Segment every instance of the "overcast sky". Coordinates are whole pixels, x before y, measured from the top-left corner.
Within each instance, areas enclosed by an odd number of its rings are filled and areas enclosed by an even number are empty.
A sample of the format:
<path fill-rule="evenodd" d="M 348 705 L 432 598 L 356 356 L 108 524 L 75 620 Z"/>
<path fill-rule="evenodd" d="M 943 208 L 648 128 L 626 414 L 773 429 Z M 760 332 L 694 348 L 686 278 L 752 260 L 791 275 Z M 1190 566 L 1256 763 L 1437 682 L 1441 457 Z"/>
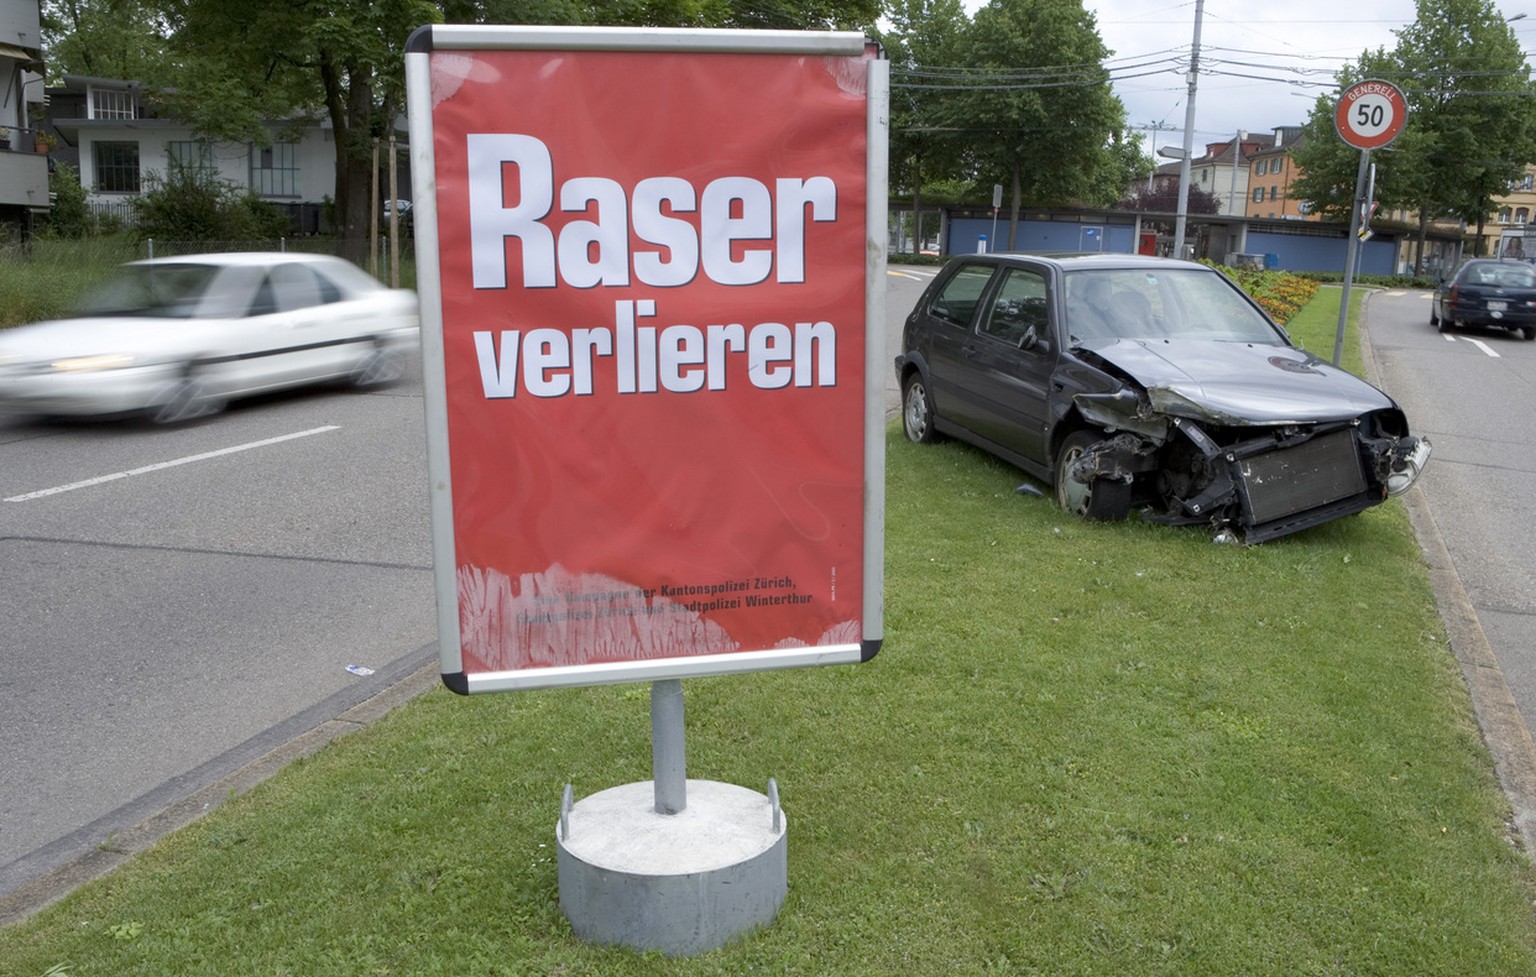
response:
<path fill-rule="evenodd" d="M 1337 95 L 1336 72 L 1367 49 L 1396 46 L 1395 31 L 1412 23 L 1417 14 L 1414 0 L 1205 0 L 1201 26 L 1201 71 L 1197 80 L 1193 143 L 1198 153 L 1206 143 L 1231 138 L 1239 130 L 1267 134 L 1277 126 L 1304 124 L 1318 94 Z M 1126 107 L 1128 123 L 1146 131 L 1146 147 L 1182 144 L 1188 93 L 1186 76 L 1195 28 L 1195 0 L 1085 0 L 1085 7 L 1095 14 L 1099 32 L 1111 54 L 1108 63 L 1116 92 Z M 1511 25 L 1525 52 L 1536 50 L 1536 0 L 1504 0 L 1496 6 L 1508 18 L 1527 14 Z M 970 11 L 982 6 L 981 0 L 965 0 Z M 1149 131 L 1144 127 L 1169 126 L 1167 131 Z"/>

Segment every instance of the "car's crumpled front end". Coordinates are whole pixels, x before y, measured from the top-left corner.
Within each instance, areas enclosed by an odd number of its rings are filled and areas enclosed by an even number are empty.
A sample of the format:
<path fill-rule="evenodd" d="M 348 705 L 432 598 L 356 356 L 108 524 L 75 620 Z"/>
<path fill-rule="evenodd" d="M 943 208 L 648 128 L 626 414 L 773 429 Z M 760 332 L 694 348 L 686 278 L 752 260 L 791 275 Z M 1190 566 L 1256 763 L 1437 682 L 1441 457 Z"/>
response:
<path fill-rule="evenodd" d="M 1258 349 L 1248 344 L 1210 344 L 1210 348 L 1121 342 L 1084 353 L 1123 385 L 1109 393 L 1079 393 L 1073 400 L 1079 415 L 1106 432 L 1106 439 L 1084 453 L 1072 478 L 1132 481 L 1148 521 L 1234 530 L 1251 544 L 1275 538 L 1372 507 L 1412 486 L 1431 455 L 1429 440 L 1410 434 L 1404 414 L 1388 396 L 1358 378 L 1294 349 Z M 1216 382 L 1192 380 L 1186 364 L 1198 361 L 1202 377 L 1222 377 Z M 1286 374 L 1285 384 L 1270 384 L 1268 370 Z"/>

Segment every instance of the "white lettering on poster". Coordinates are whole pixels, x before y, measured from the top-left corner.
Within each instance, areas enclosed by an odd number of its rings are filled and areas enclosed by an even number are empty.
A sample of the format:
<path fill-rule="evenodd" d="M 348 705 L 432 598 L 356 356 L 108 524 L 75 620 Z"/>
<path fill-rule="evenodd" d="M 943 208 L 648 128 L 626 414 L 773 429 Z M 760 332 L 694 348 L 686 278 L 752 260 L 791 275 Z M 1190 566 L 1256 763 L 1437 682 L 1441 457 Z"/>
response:
<path fill-rule="evenodd" d="M 508 288 L 509 245 L 517 241 L 524 288 L 630 286 L 633 280 L 654 287 L 681 287 L 701 275 L 722 285 L 749 286 L 768 281 L 793 284 L 805 282 L 807 224 L 837 220 L 837 187 L 830 177 L 776 178 L 771 186 L 749 176 L 721 176 L 699 187 L 678 176 L 659 176 L 642 179 L 629 191 L 612 179 L 594 176 L 574 177 L 556 185 L 554 160 L 547 145 L 535 136 L 510 133 L 467 133 L 468 197 L 473 285 L 477 289 Z M 556 230 L 546 224 L 557 203 L 561 214 L 582 215 Z"/>
<path fill-rule="evenodd" d="M 625 394 L 680 393 L 726 390 L 730 363 L 744 363 L 749 384 L 760 390 L 836 386 L 836 330 L 828 321 L 764 322 L 748 327 L 740 323 L 706 325 L 674 324 L 660 328 L 639 323 L 657 314 L 654 300 L 616 301 L 613 327 L 578 328 L 568 332 L 547 328 L 473 332 L 484 395 L 489 399 L 512 398 L 520 391 L 538 398 L 593 395 L 599 359 L 611 359 L 616 392 Z"/>

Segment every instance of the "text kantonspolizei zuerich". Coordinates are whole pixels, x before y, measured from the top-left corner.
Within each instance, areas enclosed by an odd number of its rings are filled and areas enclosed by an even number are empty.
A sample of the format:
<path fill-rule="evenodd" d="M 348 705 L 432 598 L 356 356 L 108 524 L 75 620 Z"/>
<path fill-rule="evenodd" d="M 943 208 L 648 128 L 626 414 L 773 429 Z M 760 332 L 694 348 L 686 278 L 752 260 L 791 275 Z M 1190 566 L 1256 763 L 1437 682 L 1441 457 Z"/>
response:
<path fill-rule="evenodd" d="M 607 177 L 576 177 L 555 185 L 552 154 L 539 138 L 520 134 L 467 134 L 468 194 L 473 284 L 476 289 L 508 289 L 508 240 L 517 239 L 523 288 L 685 287 L 702 277 L 721 285 L 802 284 L 806 281 L 806 224 L 836 221 L 838 188 L 830 177 L 778 178 L 771 186 L 750 177 L 723 176 L 699 187 L 678 176 L 645 177 L 629 189 Z M 599 361 L 611 360 L 616 394 L 683 393 L 725 390 L 732 364 L 745 363 L 748 383 L 761 390 L 836 386 L 837 327 L 823 319 L 793 316 L 782 322 L 660 325 L 655 298 L 615 300 L 611 325 L 472 332 L 486 398 L 582 396 L 598 393 Z M 556 228 L 546 223 L 557 208 L 561 213 L 591 215 L 597 219 L 573 219 Z"/>

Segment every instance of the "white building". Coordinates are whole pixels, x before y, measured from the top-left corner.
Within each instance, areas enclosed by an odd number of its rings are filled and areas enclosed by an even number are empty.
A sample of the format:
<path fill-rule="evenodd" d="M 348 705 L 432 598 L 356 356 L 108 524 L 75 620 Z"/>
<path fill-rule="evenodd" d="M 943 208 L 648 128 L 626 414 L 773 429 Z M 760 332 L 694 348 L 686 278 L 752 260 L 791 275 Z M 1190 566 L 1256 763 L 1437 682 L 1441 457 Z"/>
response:
<path fill-rule="evenodd" d="M 154 178 L 165 178 L 174 163 L 248 190 L 288 211 L 295 218 L 297 233 L 322 231 L 323 203 L 335 193 L 335 149 L 329 124 L 307 124 L 298 135 L 288 134 L 286 126 L 272 125 L 270 142 L 222 142 L 198 138 L 189 124 L 161 116 L 138 82 L 65 74 L 61 86 L 48 90 L 51 123 L 71 146 L 91 208 L 127 217 L 127 203 L 147 188 Z"/>
<path fill-rule="evenodd" d="M 0 0 L 0 242 L 28 238 L 34 215 L 48 211 L 48 156 L 39 150 L 32 118 L 43 102 L 42 56 L 39 0 Z"/>

